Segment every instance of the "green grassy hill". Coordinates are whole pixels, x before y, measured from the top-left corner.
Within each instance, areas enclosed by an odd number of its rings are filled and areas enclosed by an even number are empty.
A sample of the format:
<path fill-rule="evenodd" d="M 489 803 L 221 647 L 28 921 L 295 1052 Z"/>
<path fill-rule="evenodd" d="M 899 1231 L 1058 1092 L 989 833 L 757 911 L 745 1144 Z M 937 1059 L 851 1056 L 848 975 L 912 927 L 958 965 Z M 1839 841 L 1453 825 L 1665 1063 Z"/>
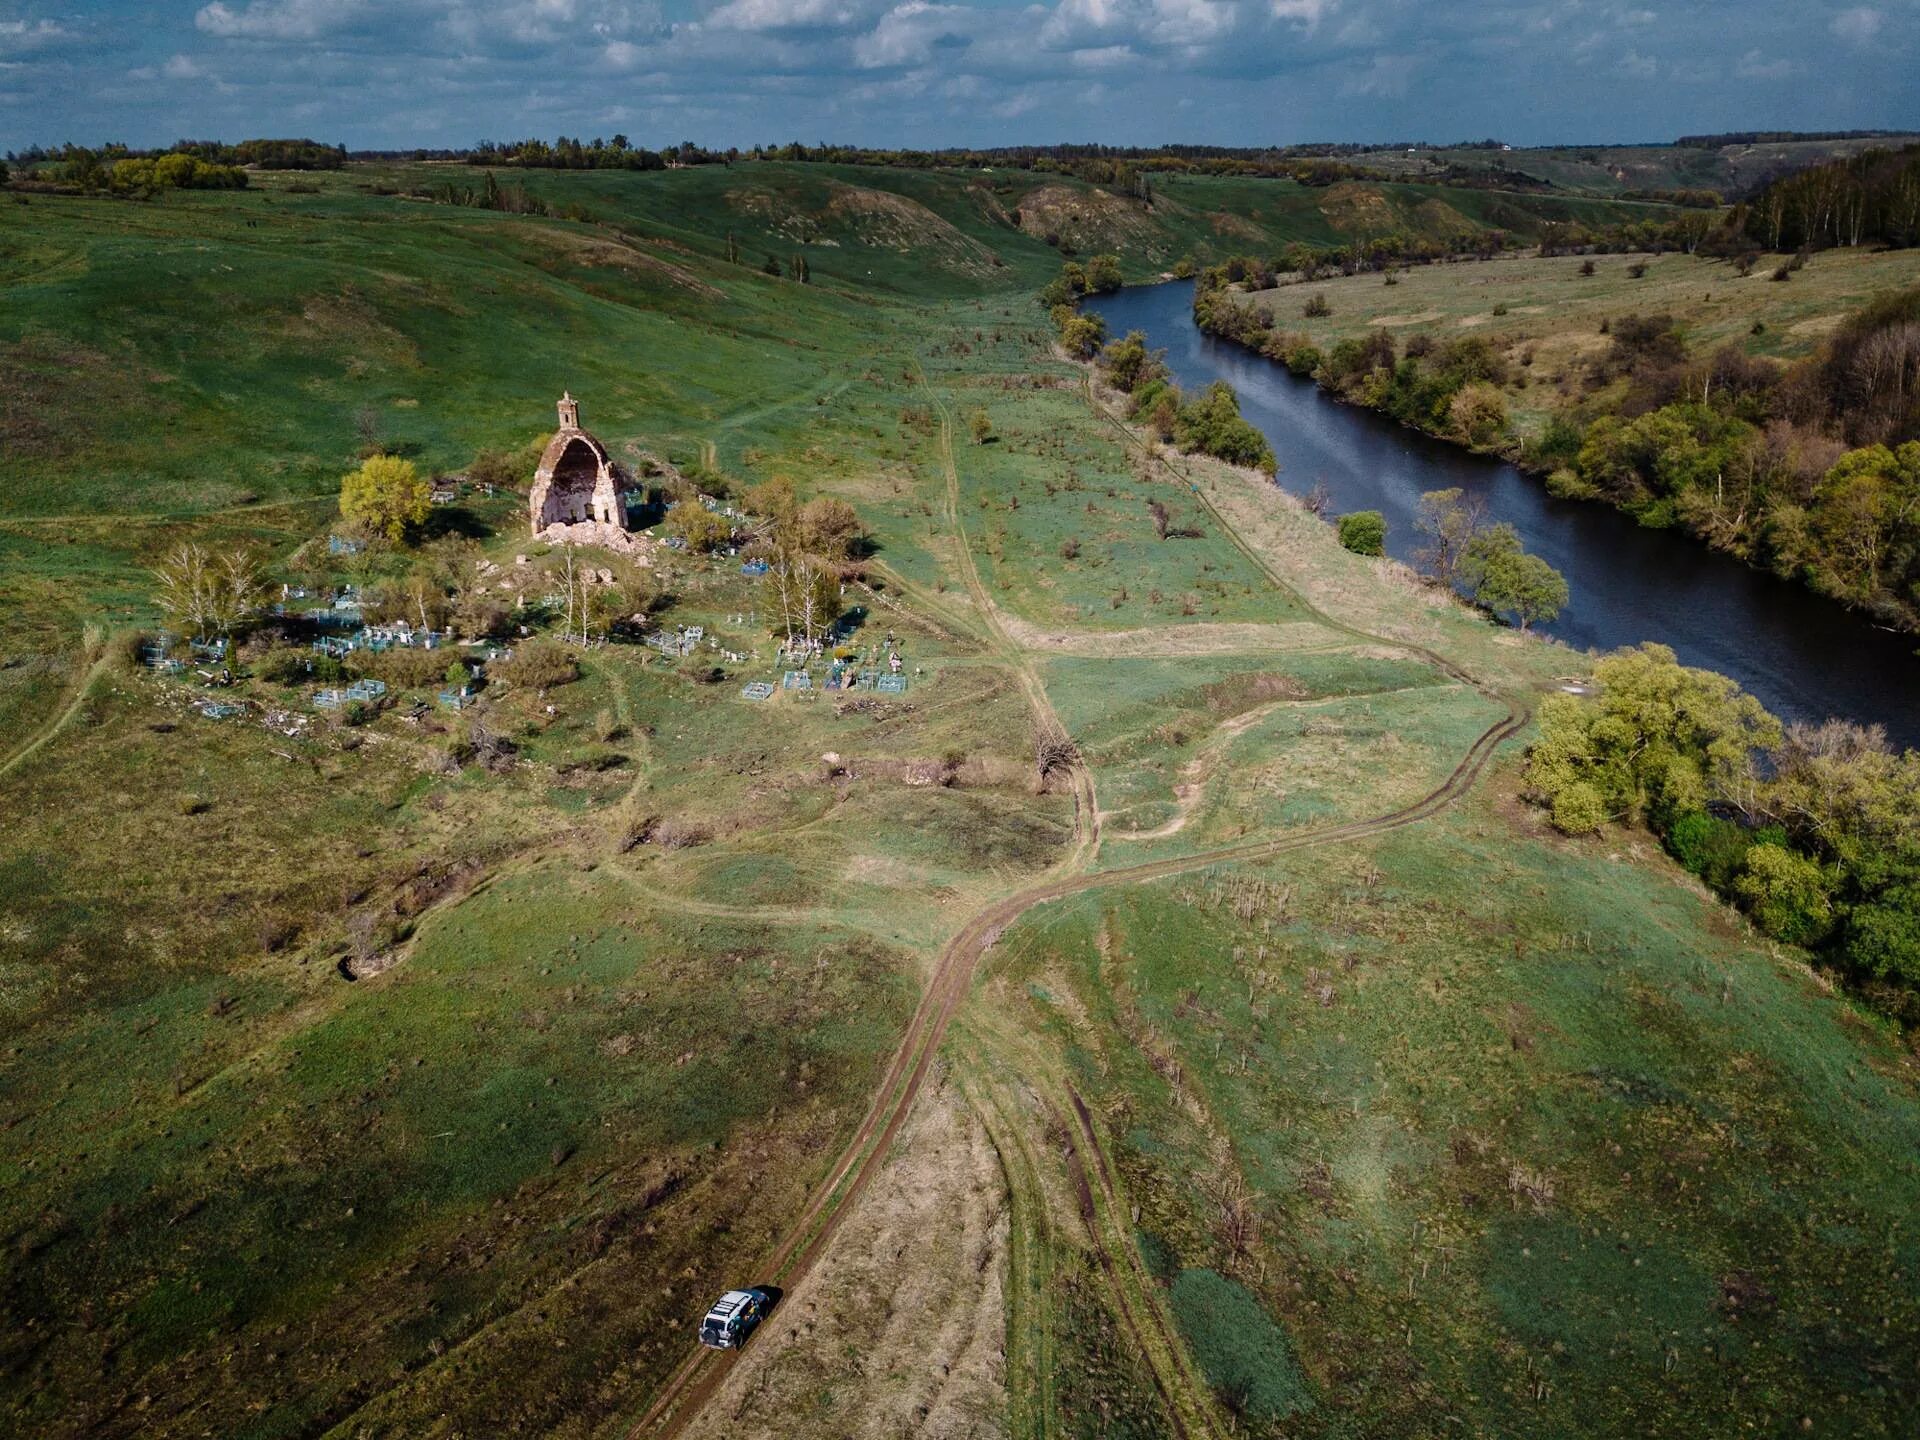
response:
<path fill-rule="evenodd" d="M 682 1364 L 712 1294 L 746 1280 L 791 1290 L 701 1422 L 717 1433 L 755 1396 L 793 1396 L 768 1431 L 839 1436 L 849 1414 L 946 1415 L 950 1376 L 974 1376 L 966 1417 L 1006 1435 L 1798 1434 L 1803 1415 L 1856 1435 L 1899 1435 L 1920 1403 L 1914 1054 L 1628 831 L 1566 842 L 1521 803 L 1509 726 L 1578 659 L 1502 629 L 1358 555 L 1258 476 L 1196 459 L 1175 477 L 1053 350 L 1033 293 L 1070 246 L 1121 249 L 1129 269 L 1386 227 L 1536 224 L 1571 202 L 1423 188 L 1173 181 L 1150 209 L 1051 178 L 747 165 L 649 174 L 504 176 L 585 220 L 505 214 L 385 194 L 480 178 L 445 166 L 368 167 L 147 204 L 32 195 L 0 232 L 0 971 L 0 1431 L 40 1436 L 623 1435 Z M 735 485 L 778 477 L 855 504 L 873 534 L 854 648 L 902 647 L 906 694 L 741 693 L 779 672 L 763 592 L 732 556 L 656 555 L 660 626 L 701 625 L 712 646 L 680 659 L 628 642 L 582 650 L 575 680 L 495 685 L 459 716 L 435 706 L 437 663 L 378 714 L 331 720 L 248 651 L 234 717 L 208 718 L 195 677 L 150 674 L 123 642 L 156 622 L 149 566 L 176 540 L 257 545 L 276 577 L 366 584 L 416 569 L 415 549 L 326 558 L 340 475 L 373 442 L 442 472 L 546 434 L 563 388 L 618 456 L 649 450 Z M 558 566 L 505 493 L 434 512 L 519 631 L 553 628 Z M 809 1198 L 889 1153 L 905 1173 L 851 1201 L 893 1235 L 879 1287 L 825 1245 L 811 1272 L 772 1265 L 846 1209 Z M 887 1148 L 891 1071 L 953 1019 L 924 1073 L 967 1112 L 966 1145 Z M 968 1246 L 912 1244 L 900 1193 L 986 1212 Z M 1080 746 L 1072 782 L 1039 775 L 1036 742 L 1062 727 Z M 813 284 L 760 273 L 801 252 Z M 925 1299 L 988 1295 L 964 1316 Z"/>

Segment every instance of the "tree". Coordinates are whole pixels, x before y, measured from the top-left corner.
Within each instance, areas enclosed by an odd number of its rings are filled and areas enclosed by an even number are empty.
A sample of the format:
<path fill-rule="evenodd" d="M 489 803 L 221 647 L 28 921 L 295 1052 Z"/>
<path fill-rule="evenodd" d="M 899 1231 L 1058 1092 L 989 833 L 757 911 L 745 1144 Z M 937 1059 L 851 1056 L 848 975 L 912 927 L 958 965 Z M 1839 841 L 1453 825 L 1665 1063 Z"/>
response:
<path fill-rule="evenodd" d="M 969 421 L 972 441 L 975 445 L 983 445 L 994 439 L 994 428 L 990 417 L 985 408 L 974 410 Z"/>
<path fill-rule="evenodd" d="M 1780 723 L 1726 676 L 1680 665 L 1671 648 L 1649 644 L 1607 655 L 1595 665 L 1596 698 L 1557 694 L 1542 701 L 1538 713 L 1540 737 L 1528 752 L 1527 783 L 1534 796 L 1553 806 L 1571 785 L 1584 783 L 1594 788 L 1609 816 L 1628 819 L 1650 816 L 1663 824 L 1719 801 L 1750 810 L 1757 802 L 1755 754 L 1781 740 Z"/>
<path fill-rule="evenodd" d="M 1748 906 L 1757 925 L 1770 936 L 1796 945 L 1816 944 L 1832 927 L 1832 909 L 1826 877 L 1819 864 L 1781 845 L 1769 842 L 1755 845 L 1747 853 L 1744 869 L 1734 882 L 1735 891 Z"/>
<path fill-rule="evenodd" d="M 789 646 L 798 640 L 810 643 L 822 637 L 840 613 L 839 583 L 833 575 L 811 557 L 794 550 L 781 550 L 770 559 L 768 572 L 762 584 L 762 601 L 775 634 L 783 634 Z"/>
<path fill-rule="evenodd" d="M 170 551 L 154 572 L 159 584 L 157 604 L 173 622 L 196 637 L 229 636 L 245 629 L 257 620 L 265 606 L 265 582 L 257 559 L 250 550 L 236 549 L 213 554 L 194 542 L 183 542 Z"/>
<path fill-rule="evenodd" d="M 1422 493 L 1415 529 L 1430 542 L 1415 553 L 1417 560 L 1434 578 L 1449 586 L 1455 583 L 1466 549 L 1480 529 L 1485 517 L 1485 501 L 1477 495 L 1469 497 L 1463 489 L 1456 487 Z"/>
<path fill-rule="evenodd" d="M 789 524 L 800 506 L 792 481 L 784 476 L 776 476 L 747 489 L 741 499 L 741 505 L 750 514 L 781 525 Z"/>
<path fill-rule="evenodd" d="M 726 544 L 732 533 L 732 526 L 725 518 L 709 510 L 696 500 L 682 500 L 671 506 L 663 522 L 669 534 L 679 537 L 693 553 L 706 553 Z"/>
<path fill-rule="evenodd" d="M 1070 314 L 1059 325 L 1061 344 L 1071 357 L 1084 360 L 1092 358 L 1099 350 L 1105 338 L 1105 321 L 1097 315 Z"/>
<path fill-rule="evenodd" d="M 369 458 L 359 469 L 343 477 L 340 502 L 341 513 L 347 519 L 363 523 L 397 543 L 427 518 L 431 508 L 430 486 L 410 461 L 398 457 L 378 455 Z"/>
<path fill-rule="evenodd" d="M 773 278 L 780 278 L 782 274 L 780 263 L 774 255 L 768 253 L 762 267 L 764 273 Z"/>
<path fill-rule="evenodd" d="M 1201 396 L 1180 408 L 1174 430 L 1175 437 L 1184 449 L 1210 455 L 1234 464 L 1258 468 L 1270 475 L 1277 469 L 1273 453 L 1264 436 L 1241 416 L 1236 393 L 1227 383 L 1215 380 Z"/>
<path fill-rule="evenodd" d="M 1487 569 L 1477 590 L 1477 598 L 1494 612 L 1514 615 L 1524 633 L 1535 621 L 1552 621 L 1566 605 L 1570 594 L 1565 578 L 1539 557 L 1521 551 L 1500 556 Z"/>
<path fill-rule="evenodd" d="M 865 537 L 866 529 L 854 507 L 846 501 L 831 496 L 817 496 L 801 507 L 796 518 L 797 539 L 810 552 L 830 561 L 841 561 L 850 557 Z"/>
<path fill-rule="evenodd" d="M 1111 293 L 1122 288 L 1123 280 L 1119 258 L 1116 254 L 1102 254 L 1089 258 L 1084 270 L 1084 289 L 1090 293 Z"/>
<path fill-rule="evenodd" d="M 1474 448 L 1487 448 L 1499 441 L 1507 430 L 1508 418 L 1504 397 L 1496 387 L 1484 381 L 1475 381 L 1462 386 L 1448 402 L 1448 428 L 1453 438 Z"/>
<path fill-rule="evenodd" d="M 1387 528 L 1385 517 L 1379 510 L 1367 510 L 1341 515 L 1338 524 L 1339 544 L 1353 553 L 1369 556 L 1380 556 L 1384 554 L 1384 544 Z"/>
<path fill-rule="evenodd" d="M 1121 339 L 1112 342 L 1101 352 L 1100 362 L 1109 383 L 1121 391 L 1131 393 L 1144 384 L 1165 377 L 1164 351 L 1148 351 L 1144 333 L 1133 329 Z"/>

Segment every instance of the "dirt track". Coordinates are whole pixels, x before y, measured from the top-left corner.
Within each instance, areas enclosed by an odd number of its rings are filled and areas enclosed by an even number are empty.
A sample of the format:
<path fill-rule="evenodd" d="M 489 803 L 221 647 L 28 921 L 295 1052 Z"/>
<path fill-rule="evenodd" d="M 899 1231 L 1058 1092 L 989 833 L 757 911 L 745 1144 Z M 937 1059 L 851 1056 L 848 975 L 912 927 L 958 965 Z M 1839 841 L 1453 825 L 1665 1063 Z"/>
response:
<path fill-rule="evenodd" d="M 1240 862 L 1377 836 L 1427 819 L 1467 794 L 1501 744 L 1521 732 L 1529 718 L 1523 707 L 1494 696 L 1509 706 L 1506 716 L 1483 732 L 1441 784 L 1413 803 L 1384 815 L 1093 873 L 1071 869 L 1002 899 L 975 914 L 943 949 L 918 1008 L 864 1118 L 824 1183 L 769 1258 L 758 1281 L 790 1288 L 818 1259 L 838 1225 L 881 1167 L 927 1077 L 948 1026 L 967 997 L 982 958 L 1008 927 L 1039 905 L 1099 889 L 1152 881 L 1224 863 Z M 696 1349 L 670 1376 L 628 1436 L 673 1436 L 711 1399 L 738 1353 Z M 1181 1415 L 1199 1416 L 1208 1430 L 1213 1408 L 1204 1380 L 1192 1374 L 1183 1349 L 1156 1306 L 1131 1304 L 1119 1284 L 1124 1320 L 1145 1349 L 1143 1329 L 1153 1328 L 1172 1359 L 1170 1375 L 1155 1374 L 1179 1434 L 1190 1435 L 1196 1427 Z M 949 485 L 949 504 L 969 589 L 1003 652 L 1015 663 L 1042 716 L 1053 714 L 1025 658 L 998 626 L 959 526 L 949 420 L 943 403 L 943 458 Z M 1418 656 L 1458 681 L 1476 684 L 1461 668 L 1426 648 L 1375 636 L 1324 615 L 1235 535 L 1235 541 L 1272 581 L 1331 631 Z M 1117 1255 L 1101 1239 L 1088 1172 L 1075 1177 L 1083 1195 L 1083 1214 L 1103 1268 L 1139 1270 L 1138 1254 Z M 1118 1199 L 1088 1112 L 1075 1093 L 1071 1096 L 1080 1141 L 1095 1158 L 1092 1173 L 1111 1208 Z M 1076 766 L 1075 784 L 1081 834 L 1072 864 L 1089 856 L 1098 838 L 1091 778 Z M 1135 445 L 1138 440 L 1095 400 L 1089 385 L 1088 402 Z"/>

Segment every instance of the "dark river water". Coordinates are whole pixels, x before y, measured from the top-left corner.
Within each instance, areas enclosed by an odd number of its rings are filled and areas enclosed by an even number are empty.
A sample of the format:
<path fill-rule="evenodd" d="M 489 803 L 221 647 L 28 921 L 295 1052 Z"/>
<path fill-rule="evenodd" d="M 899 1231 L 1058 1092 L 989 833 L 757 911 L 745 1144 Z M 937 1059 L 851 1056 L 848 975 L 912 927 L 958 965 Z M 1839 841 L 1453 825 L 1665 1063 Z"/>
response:
<path fill-rule="evenodd" d="M 1337 512 L 1376 508 L 1387 517 L 1389 553 L 1406 561 L 1422 543 L 1414 525 L 1421 493 L 1455 486 L 1484 499 L 1491 519 L 1511 522 L 1530 549 L 1568 577 L 1572 603 L 1546 631 L 1576 648 L 1604 650 L 1651 640 L 1671 646 L 1685 663 L 1730 675 L 1775 713 L 1790 719 L 1842 718 L 1883 724 L 1896 744 L 1920 747 L 1920 638 L 1889 633 L 1824 598 L 1717 554 L 1677 531 L 1654 531 L 1599 503 L 1555 500 L 1540 482 L 1499 461 L 1467 452 L 1399 426 L 1373 411 L 1337 403 L 1313 383 L 1245 349 L 1203 334 L 1191 319 L 1191 282 L 1176 282 L 1088 298 L 1085 307 L 1104 316 L 1110 335 L 1141 329 L 1189 393 L 1219 378 L 1235 387 L 1244 416 L 1267 435 L 1280 465 L 1278 483 L 1298 495 L 1323 483 Z"/>

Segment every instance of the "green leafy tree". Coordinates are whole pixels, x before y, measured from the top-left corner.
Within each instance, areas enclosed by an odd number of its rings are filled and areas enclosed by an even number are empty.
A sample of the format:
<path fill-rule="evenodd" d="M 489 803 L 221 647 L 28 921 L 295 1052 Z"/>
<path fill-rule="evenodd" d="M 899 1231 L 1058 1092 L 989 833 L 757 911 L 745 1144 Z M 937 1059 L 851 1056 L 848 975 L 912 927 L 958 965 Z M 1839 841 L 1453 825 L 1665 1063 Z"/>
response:
<path fill-rule="evenodd" d="M 1820 941 L 1832 927 L 1833 913 L 1826 876 L 1817 862 L 1776 843 L 1761 843 L 1748 850 L 1743 870 L 1734 882 L 1735 891 L 1747 905 L 1757 925 L 1770 936 L 1793 944 L 1808 945 Z"/>
<path fill-rule="evenodd" d="M 1270 475 L 1277 469 L 1273 453 L 1264 436 L 1241 416 L 1237 396 L 1230 385 L 1216 380 L 1199 397 L 1181 407 L 1173 429 L 1174 437 L 1184 450 L 1197 451 L 1234 464 L 1257 468 Z"/>
<path fill-rule="evenodd" d="M 994 439 L 994 427 L 990 416 L 984 408 L 973 410 L 969 423 L 972 442 L 976 446 L 985 444 Z"/>
<path fill-rule="evenodd" d="M 1089 293 L 1110 293 L 1122 289 L 1123 281 L 1119 258 L 1116 254 L 1103 254 L 1090 257 L 1084 271 L 1084 289 Z"/>
<path fill-rule="evenodd" d="M 689 550 L 695 553 L 706 553 L 725 545 L 732 535 L 732 526 L 725 518 L 709 510 L 696 500 L 682 500 L 672 506 L 665 517 L 664 525 L 668 533 L 683 540 Z"/>
<path fill-rule="evenodd" d="M 1384 555 L 1387 526 L 1384 515 L 1376 509 L 1343 514 L 1338 521 L 1338 535 L 1341 546 L 1354 553 L 1369 556 Z"/>
<path fill-rule="evenodd" d="M 1566 605 L 1570 594 L 1565 578 L 1540 558 L 1522 551 L 1498 557 L 1486 570 L 1477 589 L 1477 598 L 1495 613 L 1513 616 L 1524 633 L 1533 623 L 1553 620 Z"/>
<path fill-rule="evenodd" d="M 344 518 L 363 524 L 397 543 L 425 521 L 431 509 L 431 487 L 410 460 L 378 454 L 365 461 L 360 468 L 343 477 L 339 507 Z"/>
<path fill-rule="evenodd" d="M 1108 382 L 1123 392 L 1133 393 L 1144 384 L 1164 377 L 1166 373 L 1162 351 L 1148 351 L 1144 333 L 1134 329 L 1120 339 L 1112 342 L 1101 352 L 1100 363 Z"/>
<path fill-rule="evenodd" d="M 1595 665 L 1596 697 L 1556 694 L 1543 701 L 1538 712 L 1539 738 L 1528 752 L 1527 780 L 1530 791 L 1551 807 L 1570 786 L 1586 783 L 1597 792 L 1609 818 L 1669 821 L 1720 800 L 1750 811 L 1759 804 L 1756 752 L 1779 743 L 1780 723 L 1727 677 L 1681 665 L 1670 647 L 1650 644 L 1609 654 Z M 1576 802 L 1582 814 L 1591 810 L 1585 799 Z"/>

